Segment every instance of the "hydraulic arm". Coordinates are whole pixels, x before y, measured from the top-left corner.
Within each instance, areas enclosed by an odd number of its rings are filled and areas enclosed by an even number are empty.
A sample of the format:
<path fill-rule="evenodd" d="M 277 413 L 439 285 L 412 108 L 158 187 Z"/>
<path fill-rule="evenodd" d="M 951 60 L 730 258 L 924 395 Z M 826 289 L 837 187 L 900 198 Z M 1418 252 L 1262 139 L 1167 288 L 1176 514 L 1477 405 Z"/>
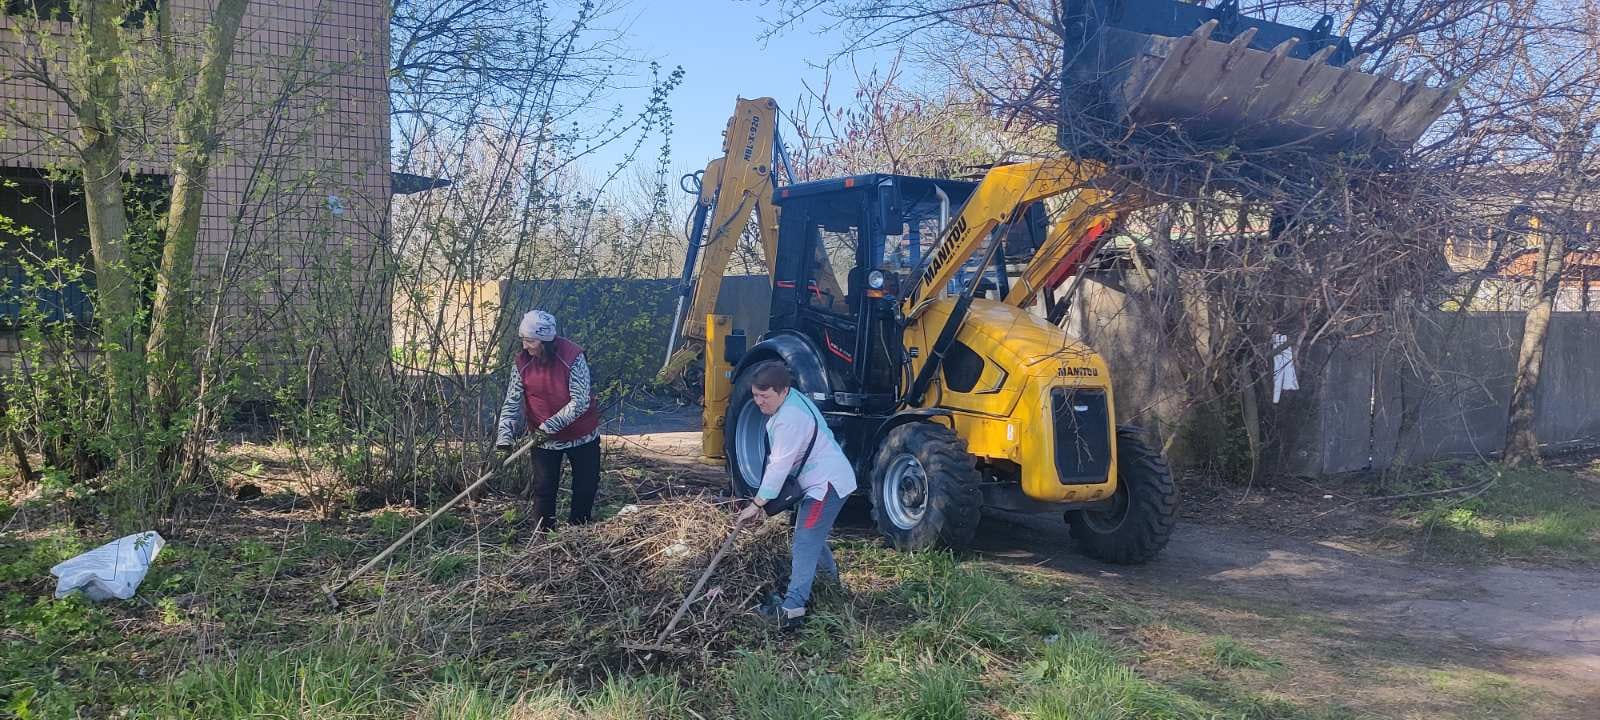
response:
<path fill-rule="evenodd" d="M 1002 166 L 991 169 L 927 254 L 927 260 L 901 302 L 901 313 L 908 321 L 917 317 L 989 238 L 998 237 L 1034 203 L 1075 190 L 1079 191 L 1055 223 L 1049 236 L 1035 254 L 1004 300 L 1019 307 L 1028 304 L 1050 281 L 1067 275 L 1092 254 L 1093 245 L 1118 216 L 1110 206 L 1111 190 L 1094 186 L 1105 177 L 1105 167 L 1098 162 L 1059 157 L 1050 159 Z"/>
<path fill-rule="evenodd" d="M 723 156 L 712 160 L 701 174 L 696 203 L 691 216 L 691 227 L 667 356 L 659 377 L 675 377 L 703 350 L 706 340 L 706 316 L 713 310 L 726 268 L 753 211 L 757 214 L 760 239 L 770 269 L 777 239 L 778 214 L 771 197 L 776 186 L 775 157 L 782 157 L 777 139 L 776 102 L 770 98 L 740 99 L 724 133 Z"/>

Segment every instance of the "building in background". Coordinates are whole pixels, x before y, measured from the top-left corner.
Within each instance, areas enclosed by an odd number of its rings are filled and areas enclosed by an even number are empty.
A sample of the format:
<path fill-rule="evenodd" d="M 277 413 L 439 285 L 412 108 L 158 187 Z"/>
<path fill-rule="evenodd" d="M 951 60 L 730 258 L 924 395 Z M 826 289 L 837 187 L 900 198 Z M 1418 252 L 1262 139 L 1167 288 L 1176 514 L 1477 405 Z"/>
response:
<path fill-rule="evenodd" d="M 388 295 L 382 284 L 383 251 L 391 191 L 424 190 L 430 183 L 394 185 L 389 172 L 388 68 L 389 4 L 383 0 L 279 0 L 252 2 L 241 28 L 228 80 L 223 148 L 211 170 L 197 252 L 202 281 L 212 297 L 222 297 L 221 316 L 230 338 L 246 344 L 266 333 L 301 341 L 309 329 L 341 324 L 349 332 L 378 333 L 387 343 Z M 23 261 L 58 256 L 79 260 L 88 254 L 87 220 L 81 192 L 70 178 L 73 152 L 60 141 L 77 123 L 66 104 L 41 82 L 14 77 L 23 58 L 54 52 L 56 72 L 64 69 L 65 52 L 37 36 L 64 37 L 72 18 L 41 21 L 18 15 L 36 8 L 53 18 L 70 6 L 66 0 L 7 0 L 0 22 L 0 108 L 9 120 L 0 127 L 0 214 L 34 231 L 26 243 L 8 239 L 0 255 L 0 321 L 15 325 Z M 157 216 L 163 211 L 171 164 L 169 124 L 171 110 L 144 103 L 124 145 L 136 213 Z M 53 313 L 86 323 L 92 312 L 82 286 L 93 282 L 90 277 L 67 282 L 47 298 Z M 178 36 L 197 41 L 209 17 L 212 0 L 168 0 Z M 0 352 L 16 349 L 15 332 L 0 332 Z M 133 95 L 140 85 L 124 81 L 124 90 Z"/>

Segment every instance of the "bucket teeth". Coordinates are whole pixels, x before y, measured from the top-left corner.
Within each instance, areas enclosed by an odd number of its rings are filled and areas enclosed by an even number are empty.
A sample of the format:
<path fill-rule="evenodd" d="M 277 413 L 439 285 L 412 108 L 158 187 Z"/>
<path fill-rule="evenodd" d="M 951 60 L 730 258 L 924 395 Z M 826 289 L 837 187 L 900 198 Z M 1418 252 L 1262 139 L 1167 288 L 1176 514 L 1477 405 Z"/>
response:
<path fill-rule="evenodd" d="M 1358 146 L 1376 151 L 1397 150 L 1414 144 L 1450 103 L 1460 86 L 1429 87 L 1429 72 L 1405 81 L 1396 80 L 1394 63 L 1377 73 L 1362 72 L 1367 55 L 1355 56 L 1346 38 L 1328 34 L 1333 25 L 1327 19 L 1308 30 L 1242 16 L 1222 16 L 1219 9 L 1173 0 L 1085 0 L 1067 5 L 1088 8 L 1086 44 L 1068 46 L 1064 64 L 1061 145 L 1071 151 L 1078 137 L 1068 129 L 1082 126 L 1066 114 L 1081 111 L 1102 122 L 1110 121 L 1125 133 L 1179 127 L 1190 142 L 1250 148 L 1290 144 L 1310 150 L 1334 151 Z"/>

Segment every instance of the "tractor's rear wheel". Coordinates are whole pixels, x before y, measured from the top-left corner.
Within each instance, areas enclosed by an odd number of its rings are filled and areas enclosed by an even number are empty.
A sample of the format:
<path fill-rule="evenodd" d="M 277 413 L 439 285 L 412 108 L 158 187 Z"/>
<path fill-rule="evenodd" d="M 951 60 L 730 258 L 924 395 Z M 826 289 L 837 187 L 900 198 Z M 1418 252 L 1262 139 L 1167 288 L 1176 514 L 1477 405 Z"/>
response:
<path fill-rule="evenodd" d="M 896 549 L 913 551 L 941 547 L 961 549 L 971 544 L 981 515 L 980 474 L 964 443 L 952 430 L 930 422 L 913 422 L 890 430 L 874 459 L 872 474 L 872 494 L 873 518 L 877 528 Z"/>
<path fill-rule="evenodd" d="M 1176 522 L 1177 492 L 1166 463 L 1159 453 L 1145 444 L 1134 428 L 1119 428 L 1117 439 L 1118 485 L 1109 507 L 1067 512 L 1066 517 L 1071 534 L 1088 555 L 1105 562 L 1120 564 L 1141 564 L 1155 557 L 1168 543 Z"/>
<path fill-rule="evenodd" d="M 745 369 L 736 379 L 725 415 L 724 434 L 724 451 L 730 478 L 730 490 L 735 497 L 750 498 L 759 489 L 767 455 L 766 416 L 754 402 L 752 393 L 755 371 L 759 363 Z"/>

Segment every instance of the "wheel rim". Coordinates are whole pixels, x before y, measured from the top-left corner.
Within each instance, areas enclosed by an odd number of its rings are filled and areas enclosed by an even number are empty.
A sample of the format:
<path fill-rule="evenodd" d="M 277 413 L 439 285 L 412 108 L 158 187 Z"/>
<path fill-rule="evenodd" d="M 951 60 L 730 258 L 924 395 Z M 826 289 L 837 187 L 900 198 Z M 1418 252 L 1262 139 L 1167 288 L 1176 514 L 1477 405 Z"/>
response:
<path fill-rule="evenodd" d="M 901 530 L 910 530 L 920 523 L 926 514 L 928 495 L 928 480 L 927 475 L 919 460 L 909 452 L 895 457 L 887 469 L 882 481 L 882 500 L 885 513 L 891 523 Z"/>
<path fill-rule="evenodd" d="M 1129 505 L 1129 494 L 1126 481 L 1120 481 L 1113 495 L 1111 507 L 1102 510 L 1096 509 L 1084 511 L 1081 516 L 1082 520 L 1093 533 L 1101 535 L 1113 533 L 1121 527 L 1127 516 Z"/>
<path fill-rule="evenodd" d="M 752 492 L 759 488 L 764 469 L 767 447 L 765 428 L 766 417 L 753 401 L 745 404 L 738 416 L 733 427 L 736 458 L 740 479 L 746 489 Z"/>

